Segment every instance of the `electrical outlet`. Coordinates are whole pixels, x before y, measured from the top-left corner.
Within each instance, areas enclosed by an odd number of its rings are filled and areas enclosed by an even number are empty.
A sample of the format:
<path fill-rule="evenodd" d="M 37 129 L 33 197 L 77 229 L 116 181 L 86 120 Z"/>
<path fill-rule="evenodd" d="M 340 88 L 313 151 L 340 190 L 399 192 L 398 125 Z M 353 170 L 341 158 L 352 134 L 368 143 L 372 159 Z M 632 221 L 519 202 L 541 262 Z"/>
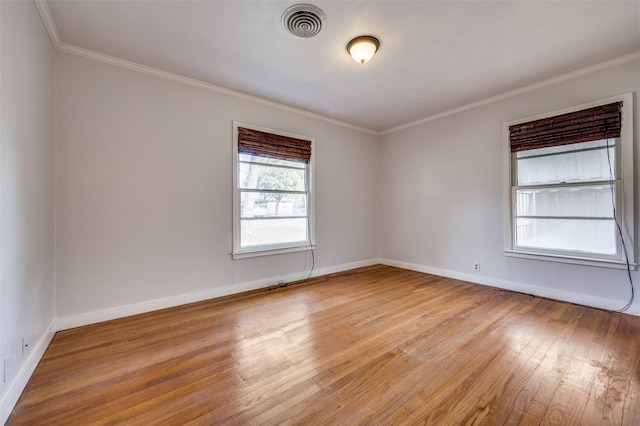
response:
<path fill-rule="evenodd" d="M 317 256 L 316 261 L 316 266 L 320 267 L 321 266 L 323 265 L 324 260 L 322 256 Z"/>
<path fill-rule="evenodd" d="M 8 355 L 4 358 L 3 367 L 3 381 L 4 383 L 8 383 L 13 373 L 12 368 L 11 357 L 12 356 Z"/>
<path fill-rule="evenodd" d="M 480 271 L 480 264 L 481 263 L 477 262 L 473 264 L 473 270 L 476 271 Z"/>
<path fill-rule="evenodd" d="M 28 354 L 29 346 L 29 344 L 26 338 L 26 337 L 23 336 L 22 339 L 22 360 L 24 360 Z"/>

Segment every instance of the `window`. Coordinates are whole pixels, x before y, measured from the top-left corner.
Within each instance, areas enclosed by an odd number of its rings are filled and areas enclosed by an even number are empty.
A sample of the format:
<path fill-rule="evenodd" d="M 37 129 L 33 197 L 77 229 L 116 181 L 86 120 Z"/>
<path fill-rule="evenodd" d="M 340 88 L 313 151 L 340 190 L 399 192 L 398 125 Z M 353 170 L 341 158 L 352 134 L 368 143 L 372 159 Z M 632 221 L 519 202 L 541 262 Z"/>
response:
<path fill-rule="evenodd" d="M 313 248 L 313 237 L 312 154 L 313 139 L 234 122 L 234 238 L 233 257 L 238 258 L 310 249 Z"/>
<path fill-rule="evenodd" d="M 596 263 L 609 266 L 626 265 L 627 260 L 633 264 L 633 183 L 632 96 L 625 95 L 619 97 L 530 120 L 526 119 L 505 124 L 505 157 L 508 163 L 506 207 L 509 219 L 509 228 L 506 233 L 506 254 L 524 257 L 538 257 L 578 263 Z"/>

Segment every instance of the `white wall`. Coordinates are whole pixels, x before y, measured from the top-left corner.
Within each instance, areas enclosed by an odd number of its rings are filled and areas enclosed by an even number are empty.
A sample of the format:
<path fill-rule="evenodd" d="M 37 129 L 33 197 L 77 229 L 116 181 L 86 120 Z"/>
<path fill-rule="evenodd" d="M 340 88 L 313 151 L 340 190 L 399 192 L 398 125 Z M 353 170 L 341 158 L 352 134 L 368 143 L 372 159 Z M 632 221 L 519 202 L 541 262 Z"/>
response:
<path fill-rule="evenodd" d="M 637 93 L 640 88 L 640 61 L 635 61 L 541 89 L 385 135 L 381 147 L 381 216 L 381 257 L 385 263 L 581 303 L 612 308 L 625 306 L 630 292 L 626 271 L 507 257 L 503 254 L 504 243 L 503 190 L 503 141 L 502 126 L 504 122 L 576 105 L 628 92 L 635 92 L 635 127 L 640 121 Z M 636 287 L 640 291 L 640 273 L 632 272 Z M 630 311 L 640 315 L 640 299 Z M 473 272 L 473 262 L 481 262 L 481 271 Z M 635 150 L 637 169 L 639 148 L 636 141 Z M 640 229 L 636 218 L 636 232 Z M 640 239 L 636 234 L 636 247 Z M 636 204 L 636 216 L 640 210 Z"/>
<path fill-rule="evenodd" d="M 503 192 L 502 123 L 639 89 L 640 62 L 629 63 L 389 134 L 377 137 L 267 105 L 185 85 L 60 52 L 57 64 L 58 111 L 57 190 L 58 320 L 63 328 L 267 285 L 283 278 L 290 280 L 305 277 L 311 262 L 308 252 L 238 260 L 231 260 L 231 124 L 233 120 L 316 137 L 317 229 L 319 272 L 328 272 L 375 261 L 379 255 L 386 263 L 596 306 L 615 307 L 625 304 L 629 291 L 624 271 L 505 257 L 503 253 Z M 471 271 L 474 261 L 482 264 L 480 273 Z"/>
<path fill-rule="evenodd" d="M 9 356 L 10 374 L 7 383 L 2 383 L 0 423 L 4 422 L 51 337 L 55 315 L 54 308 L 54 61 L 55 53 L 33 2 L 0 2 L 1 75 L 0 86 L 0 298 L 0 353 L 2 361 Z M 22 337 L 26 338 L 29 346 L 23 357 L 22 348 Z"/>
<path fill-rule="evenodd" d="M 0 251 L 0 356 L 11 358 L 11 378 L 0 386 L 1 422 L 5 420 L 51 338 L 57 317 L 59 329 L 271 284 L 282 278 L 292 280 L 306 277 L 312 260 L 308 252 L 235 260 L 231 259 L 231 137 L 233 120 L 316 137 L 316 275 L 369 264 L 381 257 L 385 263 L 592 305 L 622 306 L 629 295 L 625 271 L 504 257 L 503 250 L 503 192 L 502 123 L 508 121 L 640 89 L 640 60 L 379 137 L 264 104 L 135 72 L 53 50 L 33 2 L 0 2 Z M 20 347 L 23 335 L 30 345 L 24 358 Z M 472 272 L 473 262 L 481 262 L 481 272 Z M 640 114 L 636 96 L 636 127 Z M 640 314 L 640 301 L 631 310 Z M 640 282 L 640 273 L 633 272 L 634 281 Z M 54 268 L 54 230 L 57 260 Z"/>
<path fill-rule="evenodd" d="M 57 58 L 57 236 L 57 312 L 61 328 L 275 283 L 279 278 L 296 279 L 307 277 L 312 257 L 306 252 L 232 260 L 232 120 L 270 128 L 315 137 L 316 219 L 316 267 L 325 272 L 375 262 L 377 253 L 376 187 L 378 141 L 375 136 L 256 102 L 151 76 L 60 52 Z"/>

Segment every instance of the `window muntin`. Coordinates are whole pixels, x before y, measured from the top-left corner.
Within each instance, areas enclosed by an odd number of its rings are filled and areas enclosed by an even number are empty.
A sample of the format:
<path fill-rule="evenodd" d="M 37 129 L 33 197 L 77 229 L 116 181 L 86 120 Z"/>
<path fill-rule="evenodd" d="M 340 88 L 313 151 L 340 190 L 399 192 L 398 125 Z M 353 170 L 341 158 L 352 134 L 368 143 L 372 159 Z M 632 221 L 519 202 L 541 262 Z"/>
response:
<path fill-rule="evenodd" d="M 286 144 L 290 135 L 280 133 L 257 127 L 234 123 L 234 188 L 234 258 L 258 255 L 279 253 L 312 248 L 313 235 L 311 177 L 312 161 L 306 162 L 304 158 L 296 162 L 288 158 L 278 158 L 277 149 L 264 155 L 261 148 L 258 152 L 243 152 L 238 140 L 238 128 L 244 130 L 251 129 L 248 134 L 267 135 L 263 142 L 269 150 L 269 144 L 278 142 L 278 138 L 282 138 Z"/>
<path fill-rule="evenodd" d="M 518 184 L 513 187 L 515 248 L 545 251 L 570 252 L 597 257 L 609 258 L 618 254 L 617 233 L 613 214 L 616 190 L 615 164 L 617 140 L 604 140 L 523 151 L 514 153 L 514 167 L 513 180 Z"/>
<path fill-rule="evenodd" d="M 509 219 L 505 224 L 505 254 L 512 256 L 614 267 L 626 267 L 627 257 L 630 264 L 635 265 L 633 245 L 634 225 L 633 137 L 633 99 L 630 93 L 598 102 L 526 119 L 505 123 L 505 211 Z M 597 131 L 611 135 L 619 125 L 616 136 L 589 139 L 583 133 L 579 139 L 571 140 L 570 132 L 564 131 L 556 140 L 551 126 L 556 124 L 574 126 L 573 118 L 589 121 L 588 113 L 596 109 L 609 115 L 606 122 L 599 122 Z M 518 132 L 541 132 L 543 142 L 520 133 L 514 133 L 514 129 Z M 611 118 L 612 104 L 620 105 L 620 119 Z"/>

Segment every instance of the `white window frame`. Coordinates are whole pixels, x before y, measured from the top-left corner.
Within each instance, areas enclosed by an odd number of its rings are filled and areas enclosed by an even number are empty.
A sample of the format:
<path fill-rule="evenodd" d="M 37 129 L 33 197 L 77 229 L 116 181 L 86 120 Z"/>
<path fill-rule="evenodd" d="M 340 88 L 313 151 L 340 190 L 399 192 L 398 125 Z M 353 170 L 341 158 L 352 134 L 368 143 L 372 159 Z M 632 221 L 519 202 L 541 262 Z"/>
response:
<path fill-rule="evenodd" d="M 616 152 L 619 158 L 615 158 L 620 167 L 620 175 L 616 185 L 617 190 L 616 219 L 621 228 L 627 252 L 629 264 L 635 269 L 634 237 L 635 233 L 634 194 L 634 155 L 633 122 L 634 118 L 633 93 L 628 93 L 593 102 L 538 115 L 511 121 L 503 124 L 503 176 L 504 188 L 503 192 L 504 218 L 504 252 L 506 256 L 585 265 L 627 269 L 627 260 L 621 247 L 620 236 L 616 231 L 616 238 L 619 256 L 615 258 L 607 258 L 599 256 L 590 257 L 587 253 L 536 249 L 528 249 L 515 246 L 515 191 L 513 185 L 513 156 L 510 145 L 509 127 L 518 124 L 564 114 L 621 101 L 623 102 L 621 135 L 616 141 L 619 145 Z"/>
<path fill-rule="evenodd" d="M 315 138 L 267 128 L 241 122 L 233 121 L 233 236 L 233 242 L 232 255 L 233 259 L 238 259 L 310 250 L 315 249 L 315 226 L 314 167 L 314 158 Z M 308 229 L 308 240 L 288 243 L 261 245 L 262 246 L 241 247 L 241 220 L 240 216 L 241 192 L 238 182 L 239 164 L 238 141 L 238 127 L 284 136 L 311 141 L 311 158 L 306 168 L 307 178 L 307 207 Z"/>

